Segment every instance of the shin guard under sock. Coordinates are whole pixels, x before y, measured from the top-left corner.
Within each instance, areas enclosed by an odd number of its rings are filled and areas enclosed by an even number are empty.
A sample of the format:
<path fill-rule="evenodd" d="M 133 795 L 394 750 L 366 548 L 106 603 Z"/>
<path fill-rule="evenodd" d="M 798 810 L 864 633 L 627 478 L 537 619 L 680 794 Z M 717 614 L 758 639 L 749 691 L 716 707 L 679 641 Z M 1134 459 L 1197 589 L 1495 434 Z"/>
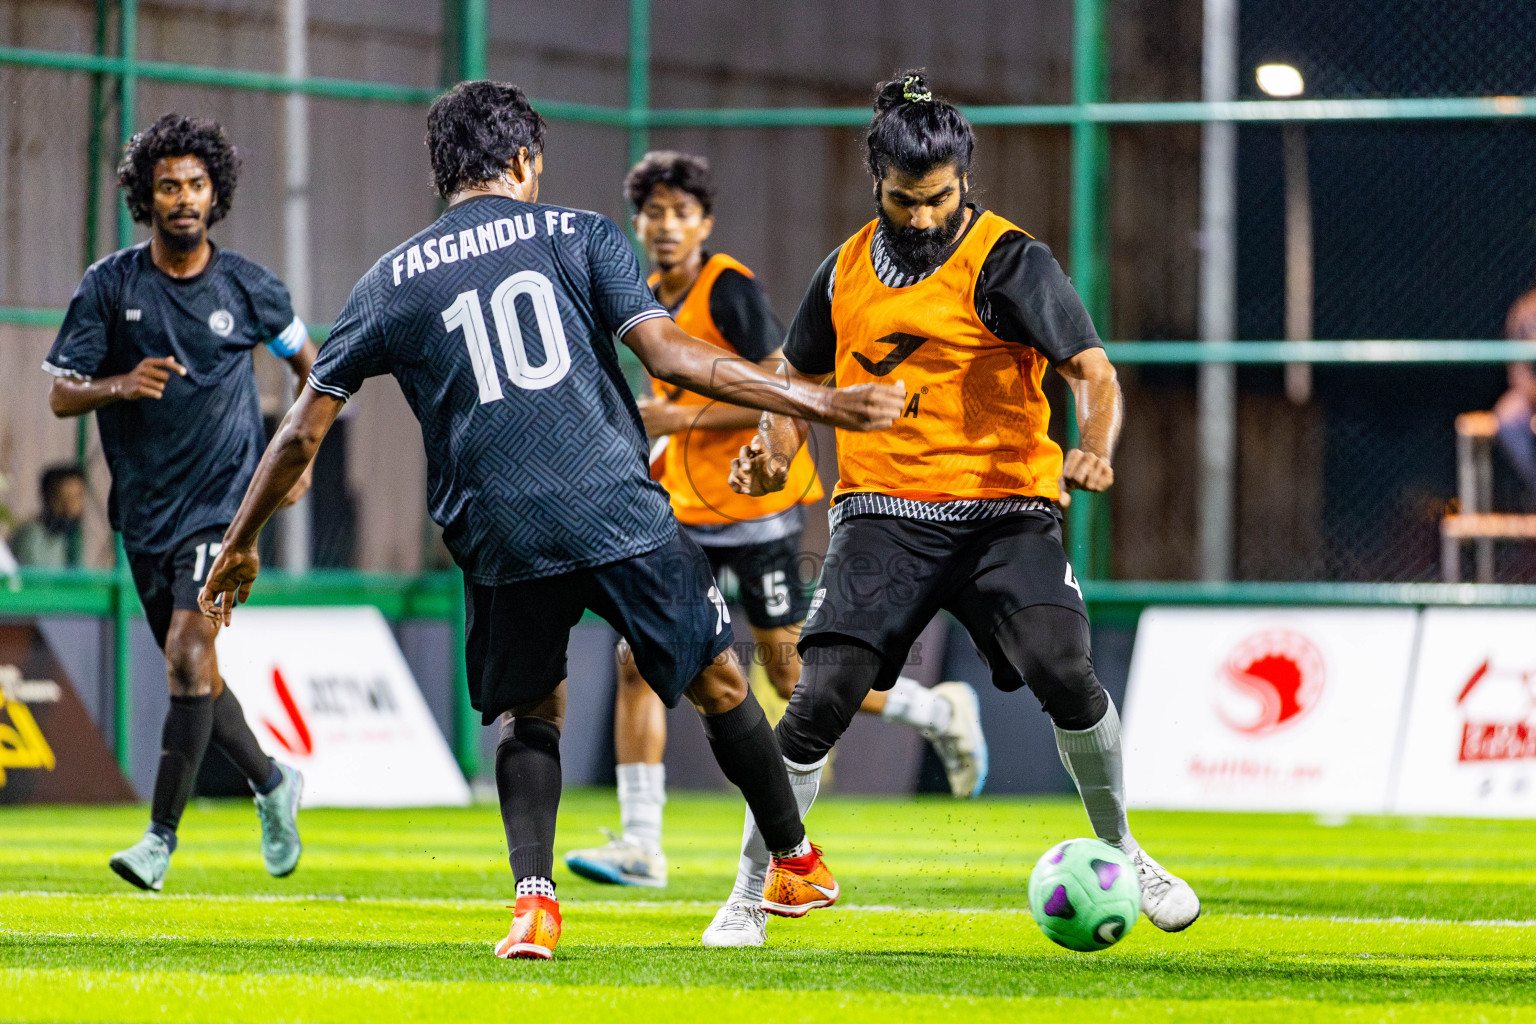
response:
<path fill-rule="evenodd" d="M 794 794 L 786 774 L 775 735 L 754 695 L 748 689 L 745 699 L 736 707 L 718 715 L 703 715 L 704 729 L 717 762 L 728 779 L 740 789 L 770 851 L 795 848 L 805 836 Z"/>
<path fill-rule="evenodd" d="M 504 717 L 496 756 L 495 771 L 500 809 L 508 844 L 509 861 L 515 880 L 530 877 L 551 878 L 553 873 L 555 824 L 561 790 L 561 769 L 559 751 L 559 729 L 552 723 L 539 718 L 521 717 L 509 720 Z"/>
<path fill-rule="evenodd" d="M 1097 837 L 1119 848 L 1128 855 L 1134 854 L 1139 847 L 1130 832 L 1126 811 L 1123 779 L 1120 722 L 1115 706 L 1111 701 L 1099 722 L 1087 730 L 1064 730 L 1055 726 L 1055 736 L 1061 760 L 1075 784 Z"/>
<path fill-rule="evenodd" d="M 162 730 L 162 748 L 153 791 L 151 820 L 161 835 L 167 830 L 174 834 L 193 789 L 196 777 L 211 736 L 213 712 L 211 696 L 205 695 L 190 697 L 172 697 Z"/>
<path fill-rule="evenodd" d="M 282 781 L 273 761 L 261 748 L 244 715 L 242 706 L 233 692 L 226 684 L 219 695 L 212 703 L 212 743 L 220 749 L 244 776 L 254 791 L 264 795 Z"/>

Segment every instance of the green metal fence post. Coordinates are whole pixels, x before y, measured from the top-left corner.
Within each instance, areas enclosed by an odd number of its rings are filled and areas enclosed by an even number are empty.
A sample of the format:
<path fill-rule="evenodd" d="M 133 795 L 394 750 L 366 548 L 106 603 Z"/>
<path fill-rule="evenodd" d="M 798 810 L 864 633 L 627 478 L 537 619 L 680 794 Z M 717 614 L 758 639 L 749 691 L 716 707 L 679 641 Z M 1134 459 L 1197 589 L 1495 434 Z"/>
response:
<path fill-rule="evenodd" d="M 451 644 L 455 685 L 453 745 L 457 762 L 465 777 L 474 780 L 480 773 L 480 741 L 481 725 L 478 712 L 471 706 L 465 646 L 467 622 L 464 584 L 460 577 L 451 606 Z M 487 0 L 462 0 L 457 11 L 459 79 L 469 81 L 484 79 L 487 74 Z"/>
<path fill-rule="evenodd" d="M 468 81 L 479 80 L 486 78 L 487 60 L 487 32 L 488 0 L 463 0 L 459 15 L 460 44 L 459 51 L 459 70 L 461 78 Z"/>
<path fill-rule="evenodd" d="M 129 770 L 131 751 L 130 729 L 132 705 L 132 689 L 129 633 L 132 612 L 138 602 L 120 535 L 115 546 L 114 601 L 114 679 L 115 683 L 114 720 L 115 753 L 119 765 L 126 774 Z M 132 73 L 136 51 L 138 0 L 120 0 L 120 51 L 125 64 L 119 83 L 120 99 L 119 139 L 125 146 L 134 132 L 134 97 L 137 77 Z M 125 248 L 133 243 L 133 224 L 125 200 L 119 197 L 117 213 L 118 248 Z"/>
<path fill-rule="evenodd" d="M 134 133 L 136 77 L 135 70 L 138 19 L 138 0 L 121 0 L 120 15 L 120 50 L 124 66 L 119 81 L 119 146 L 126 146 Z M 133 244 L 133 223 L 124 197 L 119 196 L 117 219 L 117 248 L 125 248 Z"/>
<path fill-rule="evenodd" d="M 114 669 L 114 682 L 113 729 L 115 758 L 125 776 L 130 771 L 132 700 L 130 631 L 133 613 L 137 607 L 137 597 L 120 536 L 115 542 L 116 560 L 112 592 Z"/>
<path fill-rule="evenodd" d="M 1073 98 L 1080 114 L 1072 125 L 1072 166 L 1070 264 L 1074 284 L 1102 336 L 1108 333 L 1108 277 L 1102 214 L 1107 128 L 1085 116 L 1084 105 L 1103 101 L 1106 90 L 1105 23 L 1103 0 L 1074 0 L 1073 45 Z M 1097 507 L 1106 503 L 1098 496 L 1076 491 L 1068 513 L 1070 557 L 1080 577 L 1097 578 L 1107 570 L 1106 545 L 1094 543 L 1103 512 Z M 1076 410 L 1069 401 L 1067 429 L 1069 444 L 1077 444 Z"/>
<path fill-rule="evenodd" d="M 452 647 L 455 682 L 454 748 L 457 761 L 466 778 L 475 779 L 480 771 L 480 742 L 481 724 L 479 715 L 470 703 L 466 653 L 467 625 L 465 584 L 461 576 L 455 573 L 457 582 L 451 608 Z"/>
<path fill-rule="evenodd" d="M 629 78 L 628 89 L 628 121 L 629 165 L 638 162 L 649 148 L 650 68 L 650 0 L 631 0 L 628 63 Z"/>

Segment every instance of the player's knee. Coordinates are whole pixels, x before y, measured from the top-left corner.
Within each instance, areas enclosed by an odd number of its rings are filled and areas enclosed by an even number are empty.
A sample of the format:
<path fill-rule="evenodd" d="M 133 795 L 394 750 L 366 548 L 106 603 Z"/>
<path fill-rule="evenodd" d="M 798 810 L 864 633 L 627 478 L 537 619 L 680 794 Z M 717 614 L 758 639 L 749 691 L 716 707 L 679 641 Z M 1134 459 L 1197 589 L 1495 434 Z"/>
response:
<path fill-rule="evenodd" d="M 648 685 L 644 679 L 635 663 L 632 650 L 627 643 L 621 641 L 616 650 L 617 680 L 620 690 L 646 689 Z"/>
<path fill-rule="evenodd" d="M 500 719 L 497 756 L 499 760 L 510 743 L 514 742 L 557 758 L 559 754 L 560 725 L 547 719 L 528 715 L 515 716 L 511 714 L 505 714 Z"/>
<path fill-rule="evenodd" d="M 784 758 L 800 764 L 813 764 L 826 755 L 846 730 L 883 666 L 883 661 L 876 652 L 860 644 L 832 642 L 811 644 L 805 652 L 803 676 L 794 689 L 789 705 L 776 730 Z"/>
<path fill-rule="evenodd" d="M 801 677 L 801 663 L 791 644 L 778 645 L 789 650 L 776 650 L 771 653 L 765 667 L 769 681 L 782 699 L 789 700 Z"/>
<path fill-rule="evenodd" d="M 748 693 L 747 683 L 732 659 L 722 658 L 701 672 L 684 693 L 701 713 L 711 715 L 724 713 L 740 705 Z"/>
<path fill-rule="evenodd" d="M 165 650 L 168 683 L 172 695 L 181 697 L 212 695 L 214 681 L 212 644 L 205 638 L 190 631 L 173 629 L 167 639 Z"/>
<path fill-rule="evenodd" d="M 1102 718 L 1110 701 L 1093 668 L 1087 623 L 1073 610 L 1051 606 L 1034 606 L 1015 614 L 1000 631 L 999 638 L 1007 650 L 1008 656 L 1056 726 L 1069 730 L 1089 729 Z"/>

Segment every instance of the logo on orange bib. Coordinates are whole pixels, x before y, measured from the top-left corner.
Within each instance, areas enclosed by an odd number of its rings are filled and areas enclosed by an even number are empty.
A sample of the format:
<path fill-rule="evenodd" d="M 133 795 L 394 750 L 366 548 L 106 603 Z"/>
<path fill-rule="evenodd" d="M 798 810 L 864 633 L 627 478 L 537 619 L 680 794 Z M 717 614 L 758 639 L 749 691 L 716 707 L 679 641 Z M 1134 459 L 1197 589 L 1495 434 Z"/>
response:
<path fill-rule="evenodd" d="M 853 358 L 870 374 L 876 376 L 885 376 L 916 352 L 928 339 L 922 336 L 898 332 L 887 335 L 875 341 L 875 345 L 890 345 L 894 348 L 877 362 L 873 362 L 861 353 L 853 353 Z"/>

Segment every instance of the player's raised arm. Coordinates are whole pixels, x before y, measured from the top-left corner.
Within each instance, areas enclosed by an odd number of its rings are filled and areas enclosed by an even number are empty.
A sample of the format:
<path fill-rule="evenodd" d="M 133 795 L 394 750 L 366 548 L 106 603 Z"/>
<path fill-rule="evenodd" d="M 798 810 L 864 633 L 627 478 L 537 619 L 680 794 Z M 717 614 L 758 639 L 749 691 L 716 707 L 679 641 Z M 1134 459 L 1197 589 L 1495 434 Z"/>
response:
<path fill-rule="evenodd" d="M 1104 491 L 1113 483 L 1114 476 L 1111 461 L 1123 420 L 1123 400 L 1116 373 L 1101 347 L 1087 349 L 1056 364 L 1056 369 L 1066 380 L 1073 393 L 1080 435 L 1079 447 L 1069 450 L 1063 459 L 1063 481 L 1068 487 L 1091 491 Z"/>
<path fill-rule="evenodd" d="M 905 399 L 905 384 L 868 384 L 842 389 L 822 387 L 797 374 L 774 375 L 743 359 L 722 357 L 720 349 L 687 335 L 668 317 L 652 317 L 634 326 L 622 339 L 635 352 L 652 376 L 713 398 L 823 423 L 846 430 L 863 431 L 884 430 L 901 415 Z"/>
<path fill-rule="evenodd" d="M 312 462 L 322 442 L 345 403 L 340 399 L 307 386 L 284 418 L 260 462 L 235 517 L 224 536 L 222 548 L 199 595 L 199 605 L 204 614 L 216 622 L 229 625 L 236 600 L 244 602 L 260 569 L 256 546 L 260 530 L 281 505 Z"/>

